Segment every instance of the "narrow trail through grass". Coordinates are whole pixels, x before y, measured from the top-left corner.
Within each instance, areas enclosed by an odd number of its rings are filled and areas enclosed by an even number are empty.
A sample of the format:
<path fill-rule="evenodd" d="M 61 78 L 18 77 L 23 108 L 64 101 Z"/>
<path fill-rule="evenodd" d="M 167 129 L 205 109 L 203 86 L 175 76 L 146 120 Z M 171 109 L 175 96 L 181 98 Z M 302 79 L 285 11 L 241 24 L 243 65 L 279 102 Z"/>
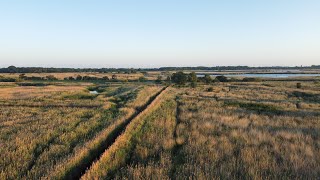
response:
<path fill-rule="evenodd" d="M 177 140 L 179 136 L 177 130 L 178 132 L 178 125 L 181 123 L 180 118 L 180 110 L 179 108 L 180 104 L 179 100 L 179 96 L 177 96 L 175 100 L 177 104 L 176 111 L 176 123 L 174 131 L 174 140 L 176 141 L 174 147 L 172 148 L 171 155 L 172 163 L 173 165 L 170 171 L 170 178 L 171 176 L 174 180 L 175 178 L 176 170 L 177 166 L 178 166 L 183 163 L 183 157 L 181 153 L 182 144 L 177 143 Z"/>
<path fill-rule="evenodd" d="M 136 115 L 131 118 L 130 121 L 124 129 L 123 127 L 123 131 L 119 131 L 119 136 L 115 139 L 114 143 L 109 146 L 106 151 L 102 153 L 98 160 L 94 162 L 90 168 L 83 175 L 80 179 L 102 179 L 107 176 L 117 168 L 117 167 L 126 162 L 132 146 L 131 140 L 142 127 L 144 123 L 144 117 L 152 111 L 158 105 L 160 101 L 163 97 L 161 96 L 165 93 L 164 91 L 168 88 L 165 87 L 148 101 L 140 110 Z"/>
<path fill-rule="evenodd" d="M 87 169 L 91 169 L 90 168 L 94 163 L 95 162 L 99 160 L 102 155 L 116 140 L 125 130 L 128 124 L 134 119 L 150 105 L 166 88 L 162 88 L 161 90 L 151 97 L 149 99 L 143 106 L 136 108 L 136 112 L 129 117 L 120 124 L 113 130 L 102 144 L 96 147 L 96 149 L 91 150 L 92 155 L 91 156 L 91 157 L 84 162 L 75 167 L 73 167 L 71 171 L 65 175 L 62 179 L 80 179 Z"/>

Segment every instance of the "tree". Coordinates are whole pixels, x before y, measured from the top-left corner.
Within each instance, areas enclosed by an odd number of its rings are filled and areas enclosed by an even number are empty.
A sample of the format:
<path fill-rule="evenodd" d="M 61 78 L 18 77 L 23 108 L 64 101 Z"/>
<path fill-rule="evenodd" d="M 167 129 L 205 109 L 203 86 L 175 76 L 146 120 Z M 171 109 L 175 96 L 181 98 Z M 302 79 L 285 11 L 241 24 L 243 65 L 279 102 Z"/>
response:
<path fill-rule="evenodd" d="M 17 68 L 14 66 L 9 66 L 8 69 L 9 73 L 16 73 L 17 72 Z"/>
<path fill-rule="evenodd" d="M 173 74 L 171 77 L 172 82 L 177 83 L 175 84 L 183 85 L 187 82 L 188 78 L 187 74 L 186 74 L 181 71 L 180 72 L 174 73 Z"/>
<path fill-rule="evenodd" d="M 192 82 L 197 82 L 198 79 L 197 76 L 195 72 L 191 72 L 189 75 L 189 81 Z"/>
<path fill-rule="evenodd" d="M 212 79 L 210 75 L 208 74 L 207 73 L 204 77 L 205 84 L 206 83 L 208 84 L 212 82 Z"/>

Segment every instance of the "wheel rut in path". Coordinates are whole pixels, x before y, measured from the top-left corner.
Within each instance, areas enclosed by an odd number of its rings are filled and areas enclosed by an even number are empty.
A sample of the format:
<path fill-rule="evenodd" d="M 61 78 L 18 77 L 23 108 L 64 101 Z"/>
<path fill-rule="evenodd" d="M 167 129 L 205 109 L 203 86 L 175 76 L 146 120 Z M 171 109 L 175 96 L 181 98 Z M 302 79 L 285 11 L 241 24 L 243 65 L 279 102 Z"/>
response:
<path fill-rule="evenodd" d="M 142 112 L 147 109 L 152 102 L 168 87 L 164 87 L 158 92 L 149 99 L 143 106 L 136 109 L 136 112 L 116 128 L 110 134 L 106 139 L 103 144 L 102 144 L 98 147 L 91 152 L 95 154 L 94 155 L 84 163 L 82 163 L 79 167 L 75 167 L 75 168 L 72 172 L 68 173 L 66 177 L 63 179 L 80 179 L 87 169 L 90 169 L 94 162 L 98 161 L 102 155 L 115 141 L 125 130 L 128 125 L 134 119 Z"/>

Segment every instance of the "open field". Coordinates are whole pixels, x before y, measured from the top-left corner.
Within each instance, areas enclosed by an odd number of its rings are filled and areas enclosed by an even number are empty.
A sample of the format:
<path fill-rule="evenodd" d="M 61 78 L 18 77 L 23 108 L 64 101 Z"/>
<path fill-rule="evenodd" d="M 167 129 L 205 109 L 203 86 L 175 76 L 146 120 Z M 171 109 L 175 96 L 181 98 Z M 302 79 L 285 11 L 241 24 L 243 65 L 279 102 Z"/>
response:
<path fill-rule="evenodd" d="M 37 179 L 41 178 L 54 179 L 304 179 L 318 179 L 320 174 L 320 85 L 317 79 L 305 81 L 282 81 L 232 82 L 198 82 L 196 87 L 191 88 L 188 83 L 179 85 L 168 82 L 157 83 L 151 82 L 95 82 L 89 81 L 73 82 L 56 80 L 39 82 L 35 81 L 7 82 L 0 83 L 0 179 Z M 161 72 L 151 72 L 144 76 L 155 79 Z M 55 77 L 63 78 L 56 72 Z M 297 83 L 302 83 L 298 89 Z M 48 74 L 41 74 L 44 78 Z"/>
<path fill-rule="evenodd" d="M 19 92 L 19 96 L 15 95 L 1 97 L 0 110 L 1 146 L 1 175 L 1 179 L 28 178 L 39 178 L 51 174 L 56 167 L 66 166 L 69 159 L 73 160 L 75 156 L 79 159 L 88 157 L 78 157 L 82 152 L 88 150 L 88 146 L 93 145 L 91 150 L 95 150 L 96 146 L 103 146 L 104 139 L 117 128 L 114 124 L 119 125 L 124 122 L 144 105 L 148 100 L 152 96 L 159 91 L 162 87 L 154 86 L 143 86 L 129 85 L 127 86 L 115 86 L 105 87 L 103 92 L 98 95 L 93 95 L 86 91 L 86 86 L 75 86 L 67 87 L 51 86 L 43 87 L 41 91 L 38 87 L 28 87 L 24 89 L 19 87 L 12 87 L 10 93 L 15 93 Z M 8 91 L 8 88 L 3 88 L 4 93 Z M 103 133 L 103 137 L 99 137 L 99 133 Z"/>

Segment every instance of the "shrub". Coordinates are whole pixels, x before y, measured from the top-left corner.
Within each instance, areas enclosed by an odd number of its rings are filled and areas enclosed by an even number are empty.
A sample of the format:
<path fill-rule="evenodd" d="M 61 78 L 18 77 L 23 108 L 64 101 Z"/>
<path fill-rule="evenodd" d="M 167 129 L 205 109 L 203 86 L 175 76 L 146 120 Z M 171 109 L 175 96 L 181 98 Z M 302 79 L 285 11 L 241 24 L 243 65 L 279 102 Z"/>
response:
<path fill-rule="evenodd" d="M 188 80 L 191 82 L 197 82 L 197 78 L 198 79 L 195 73 L 196 72 L 191 72 L 188 77 Z"/>
<path fill-rule="evenodd" d="M 42 82 L 36 83 L 31 83 L 27 82 L 29 83 L 23 82 L 25 83 L 17 83 L 17 85 L 22 86 L 46 86 L 51 84 L 45 83 L 40 83 Z"/>
<path fill-rule="evenodd" d="M 16 82 L 16 79 L 14 78 L 6 77 L 0 76 L 0 82 Z"/>
<path fill-rule="evenodd" d="M 79 80 L 77 81 L 82 80 L 82 76 L 78 75 L 76 78 L 76 80 Z"/>
<path fill-rule="evenodd" d="M 197 82 L 191 82 L 190 85 L 192 88 L 196 88 L 197 86 Z"/>
<path fill-rule="evenodd" d="M 162 76 L 159 75 L 156 80 L 155 82 L 159 84 L 162 82 Z"/>
<path fill-rule="evenodd" d="M 94 94 L 82 93 L 77 93 L 75 94 L 71 94 L 63 96 L 64 99 L 88 99 L 92 100 L 98 96 Z"/>
<path fill-rule="evenodd" d="M 213 87 L 210 87 L 206 90 L 209 92 L 213 92 Z"/>
<path fill-rule="evenodd" d="M 210 75 L 206 74 L 204 77 L 204 82 L 208 84 L 212 82 L 212 79 Z"/>
<path fill-rule="evenodd" d="M 144 76 L 140 76 L 142 77 L 139 77 L 138 81 L 141 82 L 145 82 L 147 80 Z"/>
<path fill-rule="evenodd" d="M 215 79 L 220 82 L 228 82 L 228 78 L 225 76 L 217 76 Z"/>
<path fill-rule="evenodd" d="M 186 74 L 181 71 L 180 72 L 174 73 L 173 74 L 171 77 L 171 80 L 175 83 L 181 85 L 183 85 L 187 82 L 188 78 L 187 74 Z"/>
<path fill-rule="evenodd" d="M 301 89 L 299 88 L 302 88 L 302 84 L 301 83 L 297 83 L 296 87 L 297 85 L 297 88 Z"/>
<path fill-rule="evenodd" d="M 54 76 L 52 75 L 48 75 L 47 77 L 46 75 L 46 79 L 51 81 L 55 80 L 59 80 Z"/>
<path fill-rule="evenodd" d="M 244 77 L 242 81 L 245 82 L 259 82 L 263 81 L 259 78 L 249 77 L 245 77 L 245 79 Z"/>

